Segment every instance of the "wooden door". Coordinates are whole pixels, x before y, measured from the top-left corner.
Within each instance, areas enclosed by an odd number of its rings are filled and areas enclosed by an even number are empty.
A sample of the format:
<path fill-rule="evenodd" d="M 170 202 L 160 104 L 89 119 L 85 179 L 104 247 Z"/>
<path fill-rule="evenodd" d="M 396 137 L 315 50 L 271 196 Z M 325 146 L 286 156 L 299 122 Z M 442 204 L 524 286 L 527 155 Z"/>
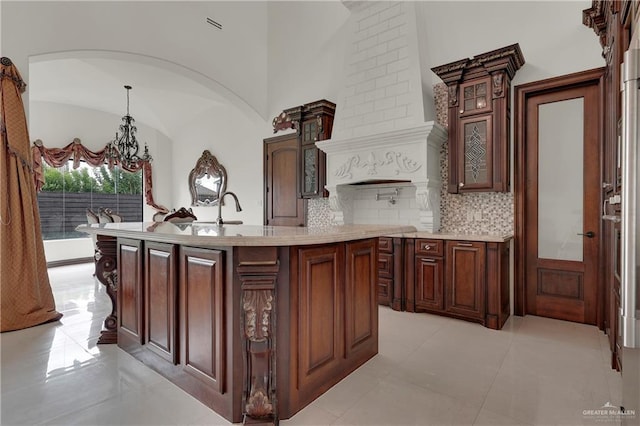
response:
<path fill-rule="evenodd" d="M 278 226 L 304 226 L 306 206 L 305 200 L 298 198 L 297 184 L 298 180 L 298 139 L 296 134 L 264 139 L 264 174 L 265 186 L 264 221 L 265 225 Z"/>
<path fill-rule="evenodd" d="M 529 92 L 522 102 L 525 111 L 518 118 L 524 121 L 522 156 L 518 160 L 524 174 L 521 178 L 519 188 L 522 193 L 522 215 L 518 215 L 519 229 L 523 239 L 520 254 L 524 261 L 524 313 L 595 325 L 597 317 L 601 200 L 601 179 L 600 156 L 601 127 L 600 92 L 601 70 L 566 77 L 572 84 L 563 84 L 563 77 L 554 80 L 539 90 Z"/>

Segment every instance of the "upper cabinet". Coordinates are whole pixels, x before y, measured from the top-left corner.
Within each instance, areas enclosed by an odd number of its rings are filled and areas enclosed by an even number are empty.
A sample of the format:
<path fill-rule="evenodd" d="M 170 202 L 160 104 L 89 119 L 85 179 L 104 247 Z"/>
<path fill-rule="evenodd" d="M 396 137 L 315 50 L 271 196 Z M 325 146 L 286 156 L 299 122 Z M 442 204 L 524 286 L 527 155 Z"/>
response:
<path fill-rule="evenodd" d="M 273 121 L 274 133 L 281 129 L 292 128 L 297 130 L 298 146 L 298 171 L 297 194 L 299 198 L 307 198 L 326 197 L 328 192 L 324 189 L 326 178 L 325 153 L 316 147 L 315 142 L 329 139 L 331 135 L 336 104 L 326 100 L 320 100 L 303 105 L 286 109 L 277 117 Z"/>
<path fill-rule="evenodd" d="M 525 62 L 518 43 L 512 45 L 436 67 L 431 70 L 444 81 L 448 88 L 448 111 L 449 159 L 448 192 L 455 193 L 490 191 L 509 192 L 510 98 L 511 82 L 516 72 Z"/>

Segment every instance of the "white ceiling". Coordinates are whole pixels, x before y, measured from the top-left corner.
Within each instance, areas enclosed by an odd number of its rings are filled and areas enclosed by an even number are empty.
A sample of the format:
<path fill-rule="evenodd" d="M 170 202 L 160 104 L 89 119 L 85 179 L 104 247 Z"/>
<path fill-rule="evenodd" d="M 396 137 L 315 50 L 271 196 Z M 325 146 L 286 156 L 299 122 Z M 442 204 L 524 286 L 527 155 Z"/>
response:
<path fill-rule="evenodd" d="M 130 93 L 130 114 L 139 123 L 143 123 L 160 131 L 170 138 L 194 117 L 211 108 L 229 105 L 227 100 L 210 88 L 190 78 L 175 72 L 148 64 L 107 58 L 67 58 L 39 61 L 30 63 L 28 93 L 30 102 L 39 101 L 73 105 L 122 116 L 126 114 L 126 92 L 124 85 L 132 86 Z"/>

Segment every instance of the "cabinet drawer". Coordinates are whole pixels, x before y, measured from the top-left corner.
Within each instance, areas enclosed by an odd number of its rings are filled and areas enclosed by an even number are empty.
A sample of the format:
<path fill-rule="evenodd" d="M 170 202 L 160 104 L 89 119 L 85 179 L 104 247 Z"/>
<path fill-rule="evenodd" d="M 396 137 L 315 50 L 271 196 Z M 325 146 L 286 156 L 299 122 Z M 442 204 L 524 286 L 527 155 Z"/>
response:
<path fill-rule="evenodd" d="M 391 303 L 393 287 L 393 283 L 392 279 L 388 278 L 378 277 L 378 303 L 385 305 L 390 305 Z"/>
<path fill-rule="evenodd" d="M 415 252 L 416 254 L 436 256 L 443 256 L 444 251 L 443 246 L 443 241 L 441 240 L 420 239 L 416 239 L 415 244 Z"/>
<path fill-rule="evenodd" d="M 386 253 L 378 253 L 378 271 L 379 275 L 388 278 L 393 278 L 393 255 Z"/>
<path fill-rule="evenodd" d="M 393 238 L 389 237 L 379 237 L 379 251 L 381 252 L 388 253 L 392 253 L 393 251 Z"/>

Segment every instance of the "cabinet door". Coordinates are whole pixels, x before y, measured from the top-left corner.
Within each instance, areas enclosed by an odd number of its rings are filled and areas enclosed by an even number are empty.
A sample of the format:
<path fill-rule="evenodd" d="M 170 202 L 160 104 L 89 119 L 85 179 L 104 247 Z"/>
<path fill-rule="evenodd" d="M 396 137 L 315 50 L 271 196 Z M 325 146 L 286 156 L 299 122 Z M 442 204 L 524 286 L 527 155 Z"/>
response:
<path fill-rule="evenodd" d="M 394 263 L 394 255 L 391 253 L 384 253 L 380 252 L 378 255 L 378 303 L 384 305 L 391 305 L 391 300 L 393 296 L 393 282 L 394 275 L 393 271 Z"/>
<path fill-rule="evenodd" d="M 422 309 L 441 311 L 444 307 L 443 281 L 444 275 L 444 260 L 441 258 L 436 258 L 420 256 L 416 256 L 415 267 L 415 306 Z"/>
<path fill-rule="evenodd" d="M 485 282 L 485 264 L 486 252 L 485 243 L 477 242 L 447 241 L 446 246 L 447 250 L 446 257 L 446 284 L 445 307 L 447 312 L 473 319 L 484 320 Z"/>
<path fill-rule="evenodd" d="M 142 241 L 122 238 L 118 238 L 118 304 L 119 308 L 118 323 L 118 339 L 121 347 L 126 348 L 131 345 L 140 345 L 144 342 L 143 323 L 143 266 Z"/>
<path fill-rule="evenodd" d="M 224 393 L 225 361 L 224 287 L 225 279 L 224 262 L 224 252 L 211 249 L 201 249 L 181 246 L 180 251 L 180 327 L 181 364 L 185 371 L 200 379 L 207 385 L 220 393 Z"/>
<path fill-rule="evenodd" d="M 298 340 L 297 357 L 297 381 L 302 400 L 309 398 L 338 371 L 345 357 L 344 316 L 344 244 L 335 244 L 316 247 L 295 248 L 297 261 L 294 267 L 298 269 L 292 275 L 297 277 L 297 331 Z"/>
<path fill-rule="evenodd" d="M 376 283 L 377 273 L 376 240 L 370 239 L 346 244 L 346 271 L 345 294 L 345 325 L 346 357 L 357 357 L 359 353 L 372 348 L 377 349 L 378 316 L 377 303 L 377 288 Z"/>
<path fill-rule="evenodd" d="M 176 247 L 171 244 L 152 242 L 145 242 L 145 295 L 145 310 L 146 336 L 145 343 L 149 349 L 173 364 L 177 364 L 176 335 L 176 305 L 177 301 L 176 256 Z"/>
<path fill-rule="evenodd" d="M 489 190 L 493 189 L 493 139 L 492 118 L 490 114 L 475 116 L 464 118 L 459 120 L 460 125 L 459 132 L 460 142 L 458 146 L 458 175 L 460 191 Z"/>
<path fill-rule="evenodd" d="M 274 226 L 305 226 L 305 200 L 298 199 L 298 156 L 299 148 L 296 134 L 264 140 L 265 201 L 264 205 L 265 211 L 264 224 Z"/>
<path fill-rule="evenodd" d="M 458 104 L 460 108 L 459 112 L 461 117 L 483 113 L 492 111 L 492 106 L 491 77 L 481 79 L 477 79 L 460 85 L 460 99 Z"/>
<path fill-rule="evenodd" d="M 322 118 L 315 118 L 302 122 L 299 165 L 300 169 L 299 173 L 300 179 L 299 186 L 300 198 L 312 198 L 322 196 L 324 191 L 325 175 L 325 154 L 315 146 L 315 142 L 321 139 L 321 130 Z"/>

